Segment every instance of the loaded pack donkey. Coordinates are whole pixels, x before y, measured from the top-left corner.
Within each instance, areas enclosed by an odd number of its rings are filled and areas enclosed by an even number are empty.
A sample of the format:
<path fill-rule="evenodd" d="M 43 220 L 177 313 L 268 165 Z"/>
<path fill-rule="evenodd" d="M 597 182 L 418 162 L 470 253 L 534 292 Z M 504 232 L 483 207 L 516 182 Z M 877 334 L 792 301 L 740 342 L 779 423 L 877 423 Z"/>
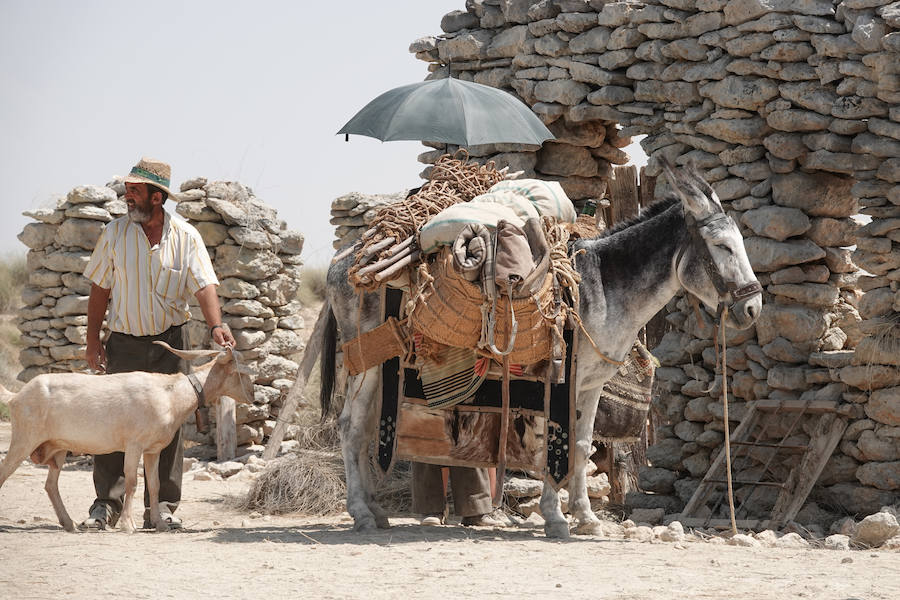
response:
<path fill-rule="evenodd" d="M 577 241 L 572 249 L 581 278 L 579 311 L 585 330 L 596 347 L 581 333 L 576 381 L 576 422 L 573 475 L 568 484 L 570 510 L 577 521 L 575 533 L 592 534 L 600 531 L 598 518 L 591 510 L 584 467 L 591 451 L 595 416 L 602 388 L 618 368 L 600 355 L 622 361 L 628 354 L 641 328 L 682 289 L 725 318 L 725 325 L 741 330 L 752 326 L 762 309 L 761 288 L 751 267 L 739 229 L 733 219 L 725 213 L 713 189 L 692 167 L 675 171 L 668 163 L 665 168 L 673 193 L 646 208 L 640 216 L 618 226 L 598 238 Z M 368 448 L 376 428 L 375 400 L 380 384 L 379 368 L 348 378 L 346 397 L 339 423 L 347 486 L 347 508 L 358 531 L 389 526 L 387 515 L 375 500 Z M 353 257 L 349 255 L 331 265 L 327 277 L 327 298 L 335 323 L 326 329 L 323 356 L 323 411 L 332 385 L 336 327 L 347 340 L 380 324 L 382 318 L 377 294 L 365 294 L 361 300 L 346 279 Z M 565 538 L 570 534 L 568 522 L 561 510 L 558 494 L 547 478 L 540 502 L 547 537 Z"/>
<path fill-rule="evenodd" d="M 124 453 L 125 497 L 121 519 L 123 531 L 133 532 L 135 528 L 131 508 L 136 488 L 139 460 L 143 456 L 150 502 L 150 519 L 158 531 L 165 531 L 169 526 L 160 517 L 158 464 L 160 451 L 170 443 L 178 429 L 197 408 L 202 398 L 213 400 L 226 395 L 240 401 L 251 402 L 253 395 L 252 383 L 245 368 L 239 364 L 239 356 L 232 350 L 178 350 L 158 340 L 157 343 L 188 362 L 203 357 L 216 357 L 193 371 L 191 378 L 183 373 L 163 374 L 138 371 L 99 376 L 90 374 L 68 373 L 43 374 L 32 379 L 15 395 L 0 386 L 0 398 L 9 404 L 12 428 L 10 448 L 0 467 L 0 488 L 25 458 L 49 467 L 45 487 L 60 523 L 69 532 L 75 531 L 75 527 L 62 502 L 58 488 L 58 478 L 68 452 L 94 454 Z"/>

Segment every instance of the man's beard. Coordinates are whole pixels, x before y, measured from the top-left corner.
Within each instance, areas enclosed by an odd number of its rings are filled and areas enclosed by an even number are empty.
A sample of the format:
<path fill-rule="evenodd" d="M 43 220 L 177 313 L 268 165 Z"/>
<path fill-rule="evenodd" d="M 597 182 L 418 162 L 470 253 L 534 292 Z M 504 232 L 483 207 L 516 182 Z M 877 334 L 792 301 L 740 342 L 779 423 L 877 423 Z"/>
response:
<path fill-rule="evenodd" d="M 130 207 L 128 209 L 129 218 L 134 222 L 140 224 L 146 223 L 151 218 L 151 212 L 142 210 L 135 204 L 134 208 Z"/>

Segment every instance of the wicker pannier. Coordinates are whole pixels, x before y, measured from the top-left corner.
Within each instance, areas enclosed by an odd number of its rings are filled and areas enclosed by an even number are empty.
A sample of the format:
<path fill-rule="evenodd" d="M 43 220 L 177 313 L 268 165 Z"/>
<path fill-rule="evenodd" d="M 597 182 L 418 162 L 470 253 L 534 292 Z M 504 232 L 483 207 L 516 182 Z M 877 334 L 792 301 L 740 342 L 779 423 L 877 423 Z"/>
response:
<path fill-rule="evenodd" d="M 392 358 L 406 354 L 407 349 L 406 334 L 401 324 L 393 317 L 389 317 L 387 321 L 375 328 L 342 345 L 344 363 L 350 375 L 357 375 Z"/>
<path fill-rule="evenodd" d="M 482 330 L 492 306 L 478 285 L 464 279 L 454 270 L 452 254 L 443 250 L 432 265 L 431 275 L 434 279 L 433 285 L 416 304 L 408 318 L 412 329 L 446 345 L 477 349 L 482 338 Z M 509 343 L 511 301 L 518 327 L 513 349 L 509 354 L 509 361 L 514 364 L 532 364 L 550 357 L 552 336 L 551 329 L 553 322 L 544 317 L 542 312 L 550 317 L 554 313 L 553 280 L 552 274 L 548 274 L 539 292 L 536 296 L 539 308 L 534 298 L 512 299 L 500 294 L 497 301 L 494 340 L 495 348 L 506 349 Z"/>

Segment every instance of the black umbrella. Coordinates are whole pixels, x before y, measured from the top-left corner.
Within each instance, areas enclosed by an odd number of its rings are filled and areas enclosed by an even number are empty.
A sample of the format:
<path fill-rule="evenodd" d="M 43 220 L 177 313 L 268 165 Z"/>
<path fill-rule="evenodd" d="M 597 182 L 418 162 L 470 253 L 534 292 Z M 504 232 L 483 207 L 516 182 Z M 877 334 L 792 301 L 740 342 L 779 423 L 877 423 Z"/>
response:
<path fill-rule="evenodd" d="M 507 92 L 493 87 L 451 78 L 447 78 L 405 85 L 385 92 L 370 102 L 355 115 L 338 133 L 363 135 L 384 141 L 411 140 L 441 142 L 465 147 L 484 144 L 509 143 L 540 145 L 546 140 L 555 138 L 528 106 Z"/>

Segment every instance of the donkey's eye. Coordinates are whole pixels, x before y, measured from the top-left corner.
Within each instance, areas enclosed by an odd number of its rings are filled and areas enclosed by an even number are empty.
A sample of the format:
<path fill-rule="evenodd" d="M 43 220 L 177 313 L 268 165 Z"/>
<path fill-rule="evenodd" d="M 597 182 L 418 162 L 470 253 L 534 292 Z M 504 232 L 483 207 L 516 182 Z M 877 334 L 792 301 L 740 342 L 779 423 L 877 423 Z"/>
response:
<path fill-rule="evenodd" d="M 726 252 L 729 254 L 734 254 L 733 250 L 728 246 L 724 244 L 716 244 L 717 248 Z"/>

